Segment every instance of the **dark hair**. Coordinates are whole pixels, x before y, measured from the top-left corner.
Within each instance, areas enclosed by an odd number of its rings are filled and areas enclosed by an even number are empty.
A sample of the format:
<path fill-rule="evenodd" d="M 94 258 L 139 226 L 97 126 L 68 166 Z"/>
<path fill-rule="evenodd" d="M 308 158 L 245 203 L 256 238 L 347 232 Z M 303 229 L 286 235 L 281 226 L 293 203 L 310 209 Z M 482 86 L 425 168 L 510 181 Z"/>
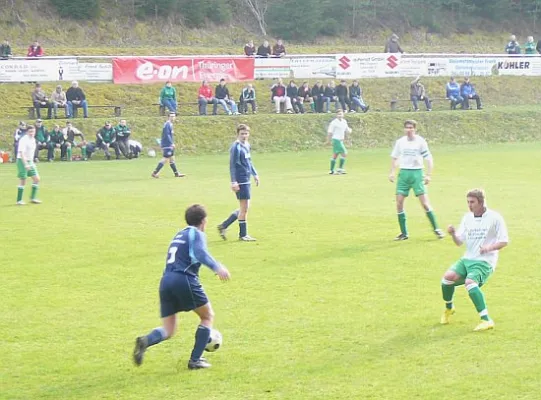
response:
<path fill-rule="evenodd" d="M 207 216 L 207 212 L 203 206 L 198 204 L 195 204 L 188 207 L 185 212 L 185 219 L 188 225 L 193 226 L 199 226 Z"/>
<path fill-rule="evenodd" d="M 29 125 L 28 127 L 27 125 L 27 131 L 31 130 L 35 130 L 35 127 L 33 125 Z"/>
<path fill-rule="evenodd" d="M 223 78 L 219 80 L 221 81 L 219 82 L 225 82 L 225 79 Z"/>
<path fill-rule="evenodd" d="M 248 130 L 246 131 L 250 132 L 250 127 L 246 124 L 239 124 L 236 130 L 238 135 L 241 132 L 239 131 Z"/>

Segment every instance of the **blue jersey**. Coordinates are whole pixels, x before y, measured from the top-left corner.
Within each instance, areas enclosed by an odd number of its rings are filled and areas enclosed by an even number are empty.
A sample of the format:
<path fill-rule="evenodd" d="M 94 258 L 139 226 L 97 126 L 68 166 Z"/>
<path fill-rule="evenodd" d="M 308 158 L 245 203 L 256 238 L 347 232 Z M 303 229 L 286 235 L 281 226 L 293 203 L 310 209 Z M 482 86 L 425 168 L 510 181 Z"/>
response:
<path fill-rule="evenodd" d="M 173 137 L 174 131 L 173 127 L 173 123 L 169 121 L 166 121 L 163 127 L 161 142 L 161 148 L 172 148 L 173 144 L 174 144 Z"/>
<path fill-rule="evenodd" d="M 219 265 L 215 259 L 209 254 L 206 244 L 206 235 L 193 226 L 189 226 L 178 232 L 171 242 L 168 251 L 167 259 L 164 274 L 171 272 L 181 273 L 192 276 L 197 278 L 201 264 L 206 265 L 215 272 L 219 269 Z"/>
<path fill-rule="evenodd" d="M 257 173 L 251 161 L 250 149 L 250 145 L 247 143 L 244 144 L 236 140 L 230 148 L 230 172 L 231 182 L 236 182 L 241 185 L 244 184 L 249 184 L 251 176 L 257 176 Z"/>

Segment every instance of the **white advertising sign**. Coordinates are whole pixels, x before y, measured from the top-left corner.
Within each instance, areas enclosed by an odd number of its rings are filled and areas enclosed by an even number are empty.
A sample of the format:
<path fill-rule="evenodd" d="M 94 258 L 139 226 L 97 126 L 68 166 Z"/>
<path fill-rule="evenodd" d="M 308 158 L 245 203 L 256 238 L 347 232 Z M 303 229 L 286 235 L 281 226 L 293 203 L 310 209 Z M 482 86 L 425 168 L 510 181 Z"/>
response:
<path fill-rule="evenodd" d="M 73 80 L 88 81 L 112 81 L 112 67 L 111 63 L 80 63 L 75 59 L 32 59 L 30 60 L 4 60 L 0 61 L 0 82 L 41 82 L 60 81 L 64 80 L 69 81 Z"/>
<path fill-rule="evenodd" d="M 294 78 L 305 79 L 319 79 L 332 78 L 336 77 L 336 71 L 337 67 L 336 58 L 334 55 L 323 55 L 319 56 L 309 56 L 291 57 L 291 70 Z"/>
<path fill-rule="evenodd" d="M 495 75 L 512 75 L 519 76 L 523 75 L 530 76 L 537 76 L 541 75 L 541 58 L 537 57 L 530 57 L 526 56 L 524 57 L 503 58 L 497 60 L 492 69 L 492 73 Z"/>
<path fill-rule="evenodd" d="M 343 79 L 374 78 L 393 77 L 400 77 L 399 65 L 401 58 L 401 54 L 368 53 L 362 54 L 341 54 L 336 56 L 337 67 L 336 70 L 336 78 Z"/>
<path fill-rule="evenodd" d="M 60 63 L 59 68 L 59 80 L 72 81 L 72 80 L 96 82 L 113 82 L 113 71 L 111 63 L 84 63 L 66 64 Z"/>
<path fill-rule="evenodd" d="M 290 62 L 290 58 L 256 58 L 254 61 L 254 75 L 255 79 L 262 79 L 285 78 L 289 78 L 291 73 Z"/>

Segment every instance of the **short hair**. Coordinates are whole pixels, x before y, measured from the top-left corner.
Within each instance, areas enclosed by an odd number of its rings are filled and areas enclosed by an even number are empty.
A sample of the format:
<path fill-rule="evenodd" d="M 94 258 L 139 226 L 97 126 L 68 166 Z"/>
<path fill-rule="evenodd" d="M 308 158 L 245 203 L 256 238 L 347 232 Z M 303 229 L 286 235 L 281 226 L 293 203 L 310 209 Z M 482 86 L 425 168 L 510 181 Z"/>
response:
<path fill-rule="evenodd" d="M 485 202 L 486 195 L 484 190 L 479 188 L 477 188 L 469 190 L 466 197 L 470 197 L 475 198 L 480 202 L 478 203 L 484 204 Z"/>
<path fill-rule="evenodd" d="M 220 79 L 220 83 L 223 82 L 225 82 L 225 80 L 226 79 L 222 78 Z"/>
<path fill-rule="evenodd" d="M 345 111 L 343 110 L 339 108 L 340 109 L 336 109 L 336 113 L 342 113 Z"/>
<path fill-rule="evenodd" d="M 186 223 L 190 226 L 199 226 L 207 216 L 207 212 L 203 206 L 198 204 L 193 204 L 186 209 L 185 213 L 185 217 Z"/>
<path fill-rule="evenodd" d="M 176 113 L 174 112 L 170 112 L 169 115 L 169 117 L 174 116 L 176 116 Z"/>
<path fill-rule="evenodd" d="M 239 124 L 236 129 L 237 134 L 241 133 L 240 132 L 240 131 L 247 130 L 248 132 L 250 131 L 250 127 L 246 124 Z"/>
<path fill-rule="evenodd" d="M 35 130 L 35 127 L 32 125 L 28 125 L 27 127 L 27 131 L 31 130 Z"/>
<path fill-rule="evenodd" d="M 404 123 L 404 127 L 406 127 L 408 125 L 413 125 L 414 128 L 416 128 L 417 124 L 418 123 L 414 120 L 406 120 Z"/>

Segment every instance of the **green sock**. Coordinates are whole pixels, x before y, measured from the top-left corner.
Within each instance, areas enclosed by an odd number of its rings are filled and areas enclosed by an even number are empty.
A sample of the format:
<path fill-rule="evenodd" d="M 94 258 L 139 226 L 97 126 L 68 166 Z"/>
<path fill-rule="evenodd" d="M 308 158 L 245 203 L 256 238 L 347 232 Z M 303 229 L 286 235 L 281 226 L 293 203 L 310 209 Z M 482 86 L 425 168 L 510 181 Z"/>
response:
<path fill-rule="evenodd" d="M 17 202 L 22 201 L 23 194 L 24 188 L 24 186 L 18 186 L 17 201 Z"/>
<path fill-rule="evenodd" d="M 406 224 L 406 215 L 404 211 L 398 213 L 398 219 L 401 232 L 403 234 L 407 236 L 408 234 Z"/>
<path fill-rule="evenodd" d="M 68 147 L 67 150 L 67 159 L 68 161 L 72 161 L 72 151 L 71 147 Z"/>
<path fill-rule="evenodd" d="M 81 149 L 82 157 L 85 158 L 87 157 L 86 148 L 86 146 L 82 146 Z"/>
<path fill-rule="evenodd" d="M 330 170 L 333 171 L 334 171 L 336 163 L 336 159 L 331 158 L 330 166 Z"/>
<path fill-rule="evenodd" d="M 347 158 L 341 157 L 339 161 L 339 168 L 342 169 L 345 163 L 346 159 Z"/>
<path fill-rule="evenodd" d="M 430 210 L 426 212 L 426 214 L 434 230 L 439 229 L 436 220 L 435 216 L 432 210 Z"/>
<path fill-rule="evenodd" d="M 455 288 L 455 284 L 454 282 L 443 279 L 441 284 L 442 290 L 442 297 L 446 304 L 446 308 L 448 309 L 452 309 L 453 307 L 453 302 L 452 302 L 454 294 Z"/>
<path fill-rule="evenodd" d="M 39 185 L 37 184 L 32 184 L 31 196 L 31 200 L 34 200 L 36 197 Z"/>
<path fill-rule="evenodd" d="M 313 112 L 315 111 L 315 104 L 313 101 L 311 104 L 310 102 L 310 107 Z"/>
<path fill-rule="evenodd" d="M 481 319 L 486 320 L 490 320 L 486 306 L 484 294 L 478 286 L 477 284 L 471 284 L 466 287 L 468 291 L 469 296 L 481 318 Z"/>

